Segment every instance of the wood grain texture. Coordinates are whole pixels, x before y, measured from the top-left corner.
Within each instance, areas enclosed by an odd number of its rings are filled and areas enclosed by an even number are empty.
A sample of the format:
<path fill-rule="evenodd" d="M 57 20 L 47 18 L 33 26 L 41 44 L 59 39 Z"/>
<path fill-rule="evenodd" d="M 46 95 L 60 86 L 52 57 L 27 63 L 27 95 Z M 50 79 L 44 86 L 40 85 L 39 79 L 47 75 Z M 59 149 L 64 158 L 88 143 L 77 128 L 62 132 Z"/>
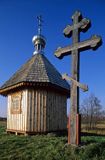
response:
<path fill-rule="evenodd" d="M 93 35 L 91 38 L 84 41 L 80 42 L 79 38 L 80 36 L 80 31 L 86 29 L 90 26 L 88 26 L 90 22 L 87 18 L 82 18 L 81 12 L 77 11 L 72 15 L 72 19 L 73 23 L 72 25 L 67 25 L 63 32 L 66 37 L 68 37 L 72 36 L 72 44 L 68 46 L 61 48 L 60 46 L 55 52 L 55 56 L 60 59 L 63 58 L 63 57 L 71 54 L 72 60 L 72 78 L 67 76 L 68 75 L 63 75 L 63 78 L 67 80 L 71 80 L 71 93 L 70 91 L 71 99 L 71 103 L 69 119 L 68 126 L 68 134 L 71 134 L 69 135 L 68 136 L 68 143 L 76 145 L 79 145 L 80 143 L 80 131 L 77 126 L 80 126 L 80 120 L 79 116 L 76 118 L 79 113 L 79 88 L 83 89 L 85 91 L 89 90 L 87 86 L 80 83 L 79 82 L 79 77 L 80 55 L 80 51 L 82 51 L 93 48 L 94 49 L 96 49 L 96 47 L 99 47 L 101 42 L 101 37 L 96 35 Z"/>
<path fill-rule="evenodd" d="M 65 56 L 69 54 L 69 55 L 72 54 L 72 51 L 79 50 L 80 49 L 82 51 L 86 50 L 86 48 L 91 49 L 91 48 L 95 48 L 100 42 L 101 41 L 101 37 L 97 35 L 93 35 L 90 39 L 80 42 L 76 42 L 69 46 L 63 47 L 64 48 L 59 47 L 55 52 L 55 56 L 59 58 L 63 58 L 63 56 Z"/>
<path fill-rule="evenodd" d="M 22 130 L 22 131 L 26 130 L 26 112 L 27 114 L 26 109 L 26 104 L 24 100 L 25 100 L 26 92 L 26 90 L 22 91 L 21 92 L 21 113 L 15 112 L 15 114 L 11 112 L 12 102 L 12 97 L 16 95 L 16 94 L 20 94 L 20 92 L 18 92 L 14 94 L 8 95 L 8 103 L 7 118 L 7 129 L 9 129 Z"/>
<path fill-rule="evenodd" d="M 83 18 L 80 22 L 74 25 L 67 25 L 65 29 L 64 28 L 63 33 L 66 37 L 70 37 L 71 33 L 74 29 L 82 29 L 84 32 L 84 29 L 86 29 L 90 23 L 90 20 L 85 18 Z"/>
<path fill-rule="evenodd" d="M 59 93 L 57 93 L 53 91 L 46 91 L 38 89 L 37 90 L 33 89 L 28 89 L 30 90 L 25 90 L 21 91 L 22 98 L 21 105 L 22 110 L 21 114 L 11 114 L 11 95 L 8 96 L 8 113 L 7 126 L 7 130 L 10 131 L 11 129 L 11 132 L 16 130 L 16 134 L 18 134 L 18 130 L 20 133 L 20 131 L 26 133 L 26 132 L 35 133 L 43 133 L 55 131 L 64 130 L 66 129 L 66 122 L 67 117 L 66 112 L 66 102 L 67 98 L 66 95 L 63 95 Z"/>

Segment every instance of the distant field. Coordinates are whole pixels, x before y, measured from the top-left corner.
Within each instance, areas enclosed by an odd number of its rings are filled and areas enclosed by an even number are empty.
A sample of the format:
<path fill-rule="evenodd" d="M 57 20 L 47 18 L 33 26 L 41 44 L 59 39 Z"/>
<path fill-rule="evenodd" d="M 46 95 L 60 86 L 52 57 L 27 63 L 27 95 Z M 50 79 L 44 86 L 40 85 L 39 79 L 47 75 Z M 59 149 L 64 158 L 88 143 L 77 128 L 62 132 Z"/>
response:
<path fill-rule="evenodd" d="M 1 121 L 0 119 L 0 124 L 1 126 L 5 126 L 6 128 L 7 121 Z"/>
<path fill-rule="evenodd" d="M 103 120 L 102 122 L 96 125 L 96 129 L 92 130 L 88 130 L 84 129 L 86 128 L 84 124 L 81 125 L 81 131 L 87 133 L 93 133 L 99 135 L 105 135 L 105 123 Z M 2 125 L 6 127 L 7 121 L 5 120 L 0 120 L 0 125 Z"/>
<path fill-rule="evenodd" d="M 105 121 L 103 121 L 97 124 L 95 129 L 90 130 L 86 130 L 86 127 L 83 123 L 82 125 L 81 129 L 82 127 L 82 132 L 93 133 L 99 135 L 105 135 Z"/>
<path fill-rule="evenodd" d="M 5 133 L 7 132 L 5 131 L 6 127 L 6 122 L 1 122 L 0 120 L 0 160 L 46 160 L 105 160 L 105 137 L 103 136 L 97 137 L 99 136 L 82 136 L 82 145 L 79 147 L 67 146 L 67 138 L 66 136 L 62 136 L 58 137 L 55 135 L 47 134 L 49 135 L 26 136 L 28 137 L 22 136 L 9 135 Z"/>

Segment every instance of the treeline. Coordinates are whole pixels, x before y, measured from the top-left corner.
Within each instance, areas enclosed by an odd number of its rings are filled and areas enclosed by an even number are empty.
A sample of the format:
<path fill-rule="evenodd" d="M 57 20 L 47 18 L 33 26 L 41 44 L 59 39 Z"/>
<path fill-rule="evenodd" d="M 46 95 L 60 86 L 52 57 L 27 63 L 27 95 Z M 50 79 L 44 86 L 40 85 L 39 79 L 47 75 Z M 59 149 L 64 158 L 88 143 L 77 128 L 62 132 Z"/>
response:
<path fill-rule="evenodd" d="M 102 107 L 101 102 L 98 97 L 97 97 L 93 94 L 90 95 L 90 96 L 84 99 L 82 103 L 80 108 L 82 109 L 80 109 L 81 115 L 81 121 L 84 127 L 84 129 L 88 130 L 95 129 L 97 128 L 97 124 L 99 124 L 100 122 L 100 124 L 105 122 L 105 108 L 103 108 L 103 105 Z"/>
<path fill-rule="evenodd" d="M 3 117 L 0 117 L 0 121 L 7 121 L 7 118 Z"/>

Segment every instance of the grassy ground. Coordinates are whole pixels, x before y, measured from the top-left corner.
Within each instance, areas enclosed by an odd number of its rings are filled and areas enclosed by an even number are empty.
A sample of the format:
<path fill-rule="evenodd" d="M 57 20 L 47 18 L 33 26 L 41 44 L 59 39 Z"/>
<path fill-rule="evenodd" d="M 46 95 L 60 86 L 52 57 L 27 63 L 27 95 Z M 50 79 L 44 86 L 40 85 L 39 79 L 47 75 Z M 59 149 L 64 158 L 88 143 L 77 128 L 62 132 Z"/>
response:
<path fill-rule="evenodd" d="M 5 122 L 1 123 L 0 121 L 0 160 L 105 160 L 105 137 L 101 136 L 100 137 L 96 136 L 82 136 L 82 145 L 79 147 L 69 146 L 65 145 L 67 142 L 67 137 L 61 136 L 62 137 L 58 137 L 54 135 L 44 135 L 30 136 L 26 136 L 28 137 L 23 136 L 7 135 L 5 131 L 6 127 Z"/>

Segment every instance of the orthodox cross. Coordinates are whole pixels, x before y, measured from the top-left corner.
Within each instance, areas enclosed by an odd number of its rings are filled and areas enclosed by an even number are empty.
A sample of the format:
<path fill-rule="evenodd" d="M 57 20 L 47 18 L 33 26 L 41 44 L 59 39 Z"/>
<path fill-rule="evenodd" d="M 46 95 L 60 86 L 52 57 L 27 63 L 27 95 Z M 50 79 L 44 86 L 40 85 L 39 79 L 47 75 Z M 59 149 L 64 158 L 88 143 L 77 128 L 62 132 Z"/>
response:
<path fill-rule="evenodd" d="M 37 16 L 38 22 L 38 35 L 41 35 L 41 30 L 42 32 L 41 26 L 42 28 L 42 24 L 43 20 L 42 22 L 42 16 L 40 15 L 41 16 Z"/>
<path fill-rule="evenodd" d="M 72 77 L 70 77 L 66 74 L 62 75 L 63 79 L 70 80 L 71 82 L 71 91 L 70 89 L 71 104 L 69 117 L 68 128 L 68 144 L 79 145 L 80 143 L 80 123 L 79 104 L 79 89 L 80 87 L 83 91 L 87 91 L 89 86 L 79 83 L 79 71 L 80 55 L 80 51 L 82 51 L 93 48 L 93 49 L 97 49 L 95 48 L 98 47 L 101 41 L 101 37 L 96 35 L 93 35 L 90 39 L 80 42 L 79 39 L 79 35 L 80 31 L 85 31 L 89 28 L 90 22 L 88 19 L 82 17 L 80 12 L 76 11 L 73 15 L 72 17 L 73 23 L 72 25 L 67 25 L 63 32 L 65 36 L 69 38 L 72 34 L 72 45 L 64 47 L 63 48 L 59 47 L 55 52 L 55 56 L 60 59 L 62 59 L 64 56 L 69 55 L 71 54 L 72 58 Z"/>

